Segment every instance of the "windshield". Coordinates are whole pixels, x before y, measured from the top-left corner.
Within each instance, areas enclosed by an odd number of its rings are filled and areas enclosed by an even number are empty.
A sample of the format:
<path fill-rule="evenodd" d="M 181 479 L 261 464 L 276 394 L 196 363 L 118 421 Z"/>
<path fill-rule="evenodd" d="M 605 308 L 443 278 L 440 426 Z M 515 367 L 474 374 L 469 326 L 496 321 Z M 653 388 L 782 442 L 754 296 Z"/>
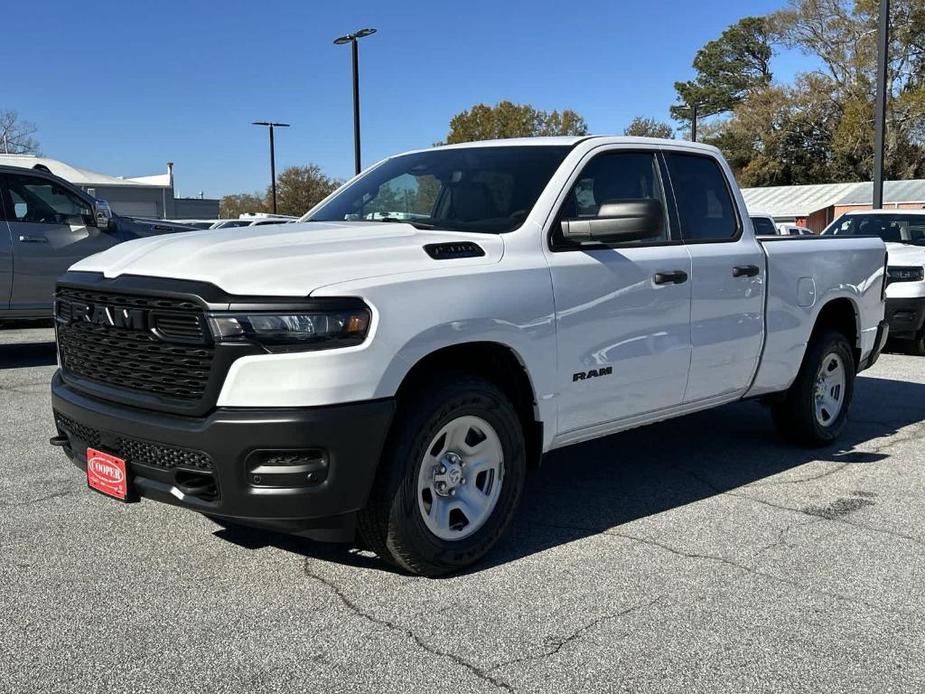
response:
<path fill-rule="evenodd" d="M 856 235 L 877 236 L 886 242 L 890 242 L 920 245 L 925 245 L 925 214 L 898 213 L 858 214 L 844 215 L 832 223 L 823 233 L 827 235 Z"/>
<path fill-rule="evenodd" d="M 497 146 L 431 150 L 392 158 L 341 190 L 305 221 L 404 222 L 417 227 L 491 233 L 501 233 L 513 230 L 522 224 L 550 178 L 571 148 L 566 146 Z"/>

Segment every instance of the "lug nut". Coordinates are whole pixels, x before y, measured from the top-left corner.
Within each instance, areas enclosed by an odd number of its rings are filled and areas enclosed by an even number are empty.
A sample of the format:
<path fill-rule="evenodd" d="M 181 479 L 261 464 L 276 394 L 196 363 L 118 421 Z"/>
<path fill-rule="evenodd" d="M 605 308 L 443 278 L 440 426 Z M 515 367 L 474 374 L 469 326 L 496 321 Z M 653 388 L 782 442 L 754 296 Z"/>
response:
<path fill-rule="evenodd" d="M 444 465 L 440 465 L 439 469 L 438 470 L 439 473 L 442 474 L 446 473 L 446 468 Z"/>

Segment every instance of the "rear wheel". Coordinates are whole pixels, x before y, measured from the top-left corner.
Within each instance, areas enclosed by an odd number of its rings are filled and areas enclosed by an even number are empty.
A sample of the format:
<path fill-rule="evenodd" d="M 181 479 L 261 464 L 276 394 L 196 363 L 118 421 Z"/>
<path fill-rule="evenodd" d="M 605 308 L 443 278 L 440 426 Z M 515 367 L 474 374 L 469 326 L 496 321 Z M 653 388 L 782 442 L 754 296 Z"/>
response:
<path fill-rule="evenodd" d="M 435 576 L 456 571 L 475 563 L 491 549 L 510 524 L 523 487 L 526 469 L 524 440 L 518 415 L 504 393 L 490 382 L 462 374 L 448 383 L 427 388 L 407 398 L 399 409 L 368 504 L 357 519 L 362 541 L 382 558 L 414 573 Z"/>
<path fill-rule="evenodd" d="M 786 439 L 809 446 L 821 446 L 832 442 L 841 432 L 845 425 L 853 393 L 856 368 L 850 344 L 842 332 L 828 331 L 814 338 L 810 343 L 797 377 L 783 400 L 775 404 L 772 411 L 778 430 Z"/>

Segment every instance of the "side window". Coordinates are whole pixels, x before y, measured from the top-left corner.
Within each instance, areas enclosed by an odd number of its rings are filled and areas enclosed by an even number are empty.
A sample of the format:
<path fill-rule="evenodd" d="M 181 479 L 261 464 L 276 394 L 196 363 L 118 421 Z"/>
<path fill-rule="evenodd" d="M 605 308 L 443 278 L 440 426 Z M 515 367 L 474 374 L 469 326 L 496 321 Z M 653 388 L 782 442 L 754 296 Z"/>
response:
<path fill-rule="evenodd" d="M 44 179 L 25 176 L 16 176 L 8 178 L 12 209 L 11 221 L 51 224 L 84 224 L 92 215 L 92 211 L 84 200 L 58 185 Z"/>
<path fill-rule="evenodd" d="M 598 155 L 586 165 L 566 197 L 553 230 L 553 247 L 558 248 L 578 248 L 581 244 L 564 239 L 558 221 L 569 219 L 584 219 L 596 217 L 601 205 L 614 202 L 653 198 L 662 204 L 666 219 L 665 230 L 661 236 L 629 243 L 647 244 L 670 239 L 667 208 L 657 160 L 654 152 L 614 152 Z"/>
<path fill-rule="evenodd" d="M 708 156 L 668 153 L 667 158 L 669 173 L 678 209 L 682 238 L 691 241 L 721 241 L 732 240 L 738 234 L 738 222 L 734 204 L 724 175 L 716 160 Z"/>

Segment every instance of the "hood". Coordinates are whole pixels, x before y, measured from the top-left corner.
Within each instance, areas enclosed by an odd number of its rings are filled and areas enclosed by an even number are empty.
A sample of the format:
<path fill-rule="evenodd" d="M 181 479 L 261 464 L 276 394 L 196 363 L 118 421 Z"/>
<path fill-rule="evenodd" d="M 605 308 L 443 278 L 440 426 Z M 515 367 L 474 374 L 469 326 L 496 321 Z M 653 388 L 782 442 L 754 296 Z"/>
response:
<path fill-rule="evenodd" d="M 122 275 L 150 276 L 209 282 L 231 294 L 261 296 L 304 296 L 321 287 L 333 283 L 394 274 L 497 263 L 503 254 L 503 241 L 499 235 L 444 231 L 423 231 L 402 223 L 305 222 L 301 223 L 199 231 L 145 238 L 127 242 L 82 260 L 70 268 L 75 271 L 99 272 L 109 279 Z M 484 252 L 484 256 L 432 258 L 425 250 L 425 245 L 465 242 L 476 243 Z"/>
<path fill-rule="evenodd" d="M 919 246 L 908 244 L 888 242 L 886 245 L 888 253 L 888 265 L 918 265 L 925 266 L 925 246 Z"/>

